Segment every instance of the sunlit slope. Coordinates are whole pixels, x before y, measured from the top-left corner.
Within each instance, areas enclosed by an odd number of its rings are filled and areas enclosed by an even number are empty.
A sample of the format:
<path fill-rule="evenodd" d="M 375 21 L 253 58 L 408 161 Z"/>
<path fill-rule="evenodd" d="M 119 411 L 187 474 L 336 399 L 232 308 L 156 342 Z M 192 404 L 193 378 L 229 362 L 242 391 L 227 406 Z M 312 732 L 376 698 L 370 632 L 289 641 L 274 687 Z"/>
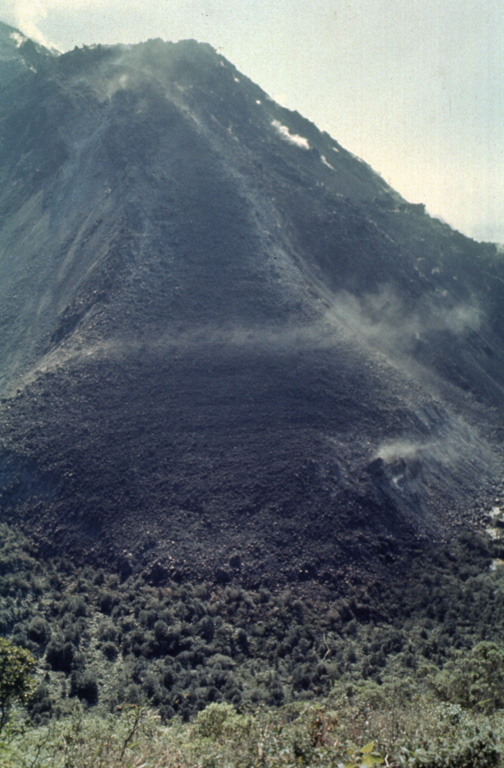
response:
<path fill-rule="evenodd" d="M 48 547 L 99 558 L 106 551 L 134 569 L 159 561 L 162 571 L 275 580 L 317 577 L 332 583 L 346 564 L 358 562 L 371 569 L 425 537 L 442 537 L 459 524 L 472 522 L 492 499 L 500 480 L 503 375 L 502 260 L 495 247 L 471 242 L 400 198 L 378 175 L 299 115 L 283 109 L 209 46 L 189 41 L 174 45 L 154 40 L 141 46 L 82 49 L 57 57 L 40 50 L 38 66 L 21 66 L 2 80 L 0 55 L 0 217 L 0 323 L 3 508 Z M 3 29 L 3 48 L 17 42 Z"/>

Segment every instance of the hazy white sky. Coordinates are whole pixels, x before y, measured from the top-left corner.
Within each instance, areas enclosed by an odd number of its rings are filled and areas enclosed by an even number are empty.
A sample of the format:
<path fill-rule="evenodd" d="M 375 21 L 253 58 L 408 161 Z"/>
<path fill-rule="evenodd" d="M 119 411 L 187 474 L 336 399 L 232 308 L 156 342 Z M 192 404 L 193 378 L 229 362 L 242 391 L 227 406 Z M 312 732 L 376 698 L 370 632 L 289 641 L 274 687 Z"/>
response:
<path fill-rule="evenodd" d="M 19 27 L 25 34 L 65 50 L 78 45 L 95 43 L 136 42 L 154 37 L 170 40 L 193 38 L 210 43 L 279 102 L 302 113 L 367 162 L 408 200 L 426 203 L 428 211 L 475 238 L 504 241 L 504 8 L 502 0 L 248 0 L 27 0 L 2 0 L 0 19 Z"/>

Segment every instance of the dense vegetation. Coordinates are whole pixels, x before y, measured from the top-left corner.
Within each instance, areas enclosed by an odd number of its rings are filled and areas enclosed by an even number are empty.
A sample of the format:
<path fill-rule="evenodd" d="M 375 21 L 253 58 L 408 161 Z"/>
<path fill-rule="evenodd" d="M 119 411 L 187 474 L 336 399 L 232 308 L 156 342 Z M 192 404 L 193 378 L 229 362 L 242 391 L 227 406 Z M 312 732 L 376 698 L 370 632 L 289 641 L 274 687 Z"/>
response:
<path fill-rule="evenodd" d="M 275 593 L 267 589 L 247 590 L 236 584 L 158 583 L 155 570 L 146 575 L 119 575 L 60 561 L 43 561 L 16 529 L 2 524 L 0 566 L 0 633 L 12 644 L 29 652 L 37 661 L 36 686 L 25 715 L 20 710 L 4 732 L 4 764 L 40 766 L 163 766 L 167 754 L 178 755 L 172 764 L 286 765 L 380 764 L 426 766 L 485 766 L 498 764 L 502 735 L 498 716 L 504 705 L 504 572 L 497 563 L 504 547 L 482 535 L 462 535 L 445 548 L 424 552 L 411 562 L 407 575 L 387 583 L 348 584 L 341 595 L 331 598 L 305 583 Z"/>
<path fill-rule="evenodd" d="M 357 767 L 361 765 L 404 766 L 411 768 L 488 768 L 499 765 L 504 739 L 501 717 L 465 711 L 461 706 L 441 704 L 431 696 L 416 696 L 411 700 L 396 687 L 387 687 L 381 692 L 364 687 L 350 697 L 337 686 L 331 697 L 317 703 L 290 704 L 278 709 L 259 709 L 252 713 L 239 713 L 228 703 L 213 703 L 203 710 L 187 724 L 177 718 L 164 725 L 149 708 L 133 707 L 118 714 L 100 717 L 95 713 L 84 714 L 78 705 L 71 716 L 10 736 L 0 749 L 3 768 L 185 768 L 225 766 L 240 768 L 262 768 L 269 766 Z"/>

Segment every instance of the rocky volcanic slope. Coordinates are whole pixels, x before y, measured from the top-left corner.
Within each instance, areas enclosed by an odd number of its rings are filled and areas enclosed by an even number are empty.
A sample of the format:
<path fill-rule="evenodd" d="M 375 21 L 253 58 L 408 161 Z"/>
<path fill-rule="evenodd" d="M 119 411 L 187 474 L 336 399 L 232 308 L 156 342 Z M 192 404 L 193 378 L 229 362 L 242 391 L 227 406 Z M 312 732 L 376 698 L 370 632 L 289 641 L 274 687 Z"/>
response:
<path fill-rule="evenodd" d="M 94 561 L 106 556 L 126 570 L 151 568 L 160 577 L 202 576 L 224 580 L 235 576 L 250 584 L 314 578 L 336 584 L 347 566 L 379 569 L 409 546 L 450 535 L 457 525 L 473 525 L 494 496 L 501 479 L 504 364 L 504 262 L 495 245 L 474 243 L 402 199 L 371 169 L 298 114 L 283 109 L 209 46 L 191 41 L 77 49 L 59 57 L 0 24 L 0 358 L 1 410 L 0 483 L 3 518 L 19 521 L 44 548 Z"/>

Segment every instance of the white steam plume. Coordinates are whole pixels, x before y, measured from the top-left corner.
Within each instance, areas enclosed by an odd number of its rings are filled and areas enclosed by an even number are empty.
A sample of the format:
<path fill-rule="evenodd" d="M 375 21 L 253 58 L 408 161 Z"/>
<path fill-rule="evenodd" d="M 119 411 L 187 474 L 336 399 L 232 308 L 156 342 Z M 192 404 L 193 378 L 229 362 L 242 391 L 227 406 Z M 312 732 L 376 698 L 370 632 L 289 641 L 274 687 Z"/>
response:
<path fill-rule="evenodd" d="M 48 9 L 51 5 L 51 0 L 45 2 L 42 0 L 4 0 L 5 4 L 2 13 L 2 17 L 9 23 L 18 28 L 28 37 L 50 48 L 52 44 L 46 40 L 39 27 L 40 23 L 46 18 Z"/>
<path fill-rule="evenodd" d="M 17 28 L 28 37 L 49 48 L 55 48 L 54 44 L 46 38 L 40 28 L 44 21 L 53 10 L 63 11 L 69 7 L 69 0 L 2 0 L 1 19 Z M 71 0 L 72 8 L 105 5 L 104 0 Z"/>

